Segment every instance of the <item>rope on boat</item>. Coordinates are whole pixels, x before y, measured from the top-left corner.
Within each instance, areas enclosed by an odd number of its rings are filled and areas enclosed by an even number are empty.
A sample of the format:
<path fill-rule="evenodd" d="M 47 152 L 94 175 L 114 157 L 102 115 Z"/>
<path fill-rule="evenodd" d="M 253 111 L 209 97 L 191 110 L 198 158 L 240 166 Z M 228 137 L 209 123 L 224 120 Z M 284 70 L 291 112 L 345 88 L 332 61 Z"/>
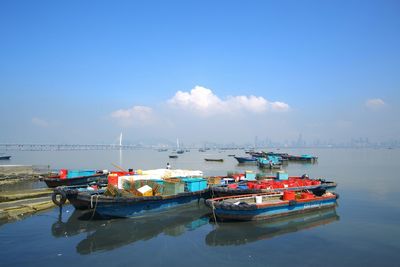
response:
<path fill-rule="evenodd" d="M 91 195 L 91 206 L 89 207 L 93 208 L 93 198 L 96 197 L 96 200 L 92 215 L 91 216 L 90 220 L 92 220 L 96 211 L 98 201 L 99 195 L 97 194 L 95 195 Z"/>
<path fill-rule="evenodd" d="M 217 221 L 215 211 L 214 202 L 213 201 L 211 202 L 213 217 L 217 228 L 219 226 Z M 214 196 L 214 192 L 213 187 L 209 188 L 211 189 L 211 197 L 213 200 Z"/>

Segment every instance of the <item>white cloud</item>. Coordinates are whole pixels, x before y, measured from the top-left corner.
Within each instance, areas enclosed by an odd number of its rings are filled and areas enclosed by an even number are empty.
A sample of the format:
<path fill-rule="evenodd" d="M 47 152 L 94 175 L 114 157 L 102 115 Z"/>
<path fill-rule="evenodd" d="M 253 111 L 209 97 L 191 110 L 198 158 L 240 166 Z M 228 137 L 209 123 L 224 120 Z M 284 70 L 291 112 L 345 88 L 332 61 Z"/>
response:
<path fill-rule="evenodd" d="M 111 113 L 111 117 L 115 119 L 121 124 L 124 126 L 132 126 L 136 124 L 141 125 L 147 125 L 153 123 L 154 119 L 153 111 L 152 108 L 144 106 L 133 106 L 133 107 L 126 109 L 120 109 L 115 111 Z"/>
<path fill-rule="evenodd" d="M 217 96 L 212 93 L 212 91 L 203 87 L 197 86 L 190 91 L 192 92 L 186 92 L 178 91 L 173 98 L 168 101 L 169 104 L 175 107 L 189 110 L 193 110 L 198 112 L 213 113 L 217 112 L 222 111 L 223 107 L 223 103 Z"/>
<path fill-rule="evenodd" d="M 266 111 L 268 107 L 268 101 L 262 97 L 258 97 L 254 96 L 250 95 L 252 96 L 240 96 L 232 97 L 228 98 L 226 102 L 225 103 L 227 112 L 228 111 L 232 108 L 239 109 L 243 109 L 252 112 L 257 113 L 261 113 Z"/>
<path fill-rule="evenodd" d="M 31 119 L 32 124 L 33 124 L 40 127 L 44 127 L 44 128 L 49 126 L 49 124 L 46 120 L 39 118 L 35 117 Z"/>
<path fill-rule="evenodd" d="M 272 110 L 277 111 L 288 111 L 289 109 L 290 108 L 288 104 L 283 102 L 272 102 L 270 103 Z"/>
<path fill-rule="evenodd" d="M 259 97 L 251 95 L 249 96 L 231 96 L 226 98 L 226 100 L 222 100 L 209 89 L 201 86 L 197 86 L 189 92 L 178 91 L 172 99 L 168 100 L 169 104 L 174 107 L 186 110 L 190 110 L 205 116 L 232 112 L 240 110 L 255 113 L 263 113 L 269 110 L 272 111 L 289 111 L 289 105 L 282 102 L 270 102 L 263 97 L 259 96 Z"/>
<path fill-rule="evenodd" d="M 375 110 L 380 108 L 386 105 L 386 104 L 382 99 L 378 98 L 373 98 L 375 99 L 368 99 L 365 103 L 365 104 L 367 108 Z"/>

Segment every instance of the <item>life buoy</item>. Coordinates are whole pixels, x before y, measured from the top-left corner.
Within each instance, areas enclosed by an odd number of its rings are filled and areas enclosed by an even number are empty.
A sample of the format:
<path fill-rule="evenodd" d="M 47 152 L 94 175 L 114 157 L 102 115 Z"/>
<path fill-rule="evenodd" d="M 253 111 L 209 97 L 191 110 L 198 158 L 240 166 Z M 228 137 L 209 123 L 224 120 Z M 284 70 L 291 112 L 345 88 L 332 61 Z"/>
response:
<path fill-rule="evenodd" d="M 62 190 L 55 190 L 52 195 L 52 200 L 54 204 L 58 206 L 62 206 L 66 201 L 67 200 L 66 193 Z M 60 195 L 60 199 L 58 201 L 57 196 L 58 195 Z"/>

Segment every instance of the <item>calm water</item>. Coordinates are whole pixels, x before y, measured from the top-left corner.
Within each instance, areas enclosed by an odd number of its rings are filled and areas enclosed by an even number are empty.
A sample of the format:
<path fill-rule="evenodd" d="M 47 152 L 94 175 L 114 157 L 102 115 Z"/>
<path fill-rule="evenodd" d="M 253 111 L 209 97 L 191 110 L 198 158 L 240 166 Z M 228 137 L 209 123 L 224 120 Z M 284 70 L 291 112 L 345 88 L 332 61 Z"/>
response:
<path fill-rule="evenodd" d="M 336 209 L 267 222 L 223 223 L 216 224 L 209 222 L 207 208 L 202 205 L 183 207 L 154 216 L 133 219 L 93 220 L 91 215 L 75 211 L 72 206 L 65 206 L 61 214 L 55 209 L 29 217 L 23 220 L 0 225 L 0 258 L 3 266 L 153 266 L 379 266 L 398 266 L 400 261 L 400 207 L 397 169 L 400 150 L 348 149 L 317 149 L 313 150 L 285 150 L 293 154 L 310 153 L 320 156 L 317 164 L 289 164 L 286 168 L 290 175 L 308 174 L 312 177 L 323 177 L 337 181 L 339 185 L 336 190 L 340 195 Z M 7 164 L 28 164 L 49 165 L 53 168 L 87 168 L 114 169 L 111 163 L 117 164 L 125 168 L 144 169 L 165 167 L 168 161 L 174 168 L 186 168 L 203 170 L 206 175 L 224 174 L 228 171 L 258 170 L 255 166 L 239 166 L 228 154 L 245 155 L 238 150 L 221 152 L 213 151 L 202 153 L 193 150 L 182 155 L 177 159 L 168 159 L 168 153 L 148 150 L 130 151 L 31 152 L 11 152 L 13 159 Z M 225 158 L 224 163 L 203 161 L 205 157 Z"/>

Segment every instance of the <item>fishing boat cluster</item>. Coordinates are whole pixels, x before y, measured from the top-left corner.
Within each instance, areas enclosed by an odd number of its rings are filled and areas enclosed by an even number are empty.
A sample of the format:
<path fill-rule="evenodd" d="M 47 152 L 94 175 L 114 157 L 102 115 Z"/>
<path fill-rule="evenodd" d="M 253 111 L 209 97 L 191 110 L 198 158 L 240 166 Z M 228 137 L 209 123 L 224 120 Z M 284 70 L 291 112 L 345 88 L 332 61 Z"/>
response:
<path fill-rule="evenodd" d="M 298 156 L 296 155 L 290 155 L 286 153 L 266 152 L 260 151 L 262 152 L 248 152 L 249 156 L 242 157 L 234 156 L 234 157 L 238 162 L 240 164 L 249 164 L 253 163 L 258 165 L 260 168 L 275 169 L 281 169 L 283 165 L 288 164 L 289 161 L 304 162 L 313 163 L 317 162 L 318 157 L 312 155 L 306 154 Z"/>
<path fill-rule="evenodd" d="M 155 213 L 178 206 L 198 202 L 203 199 L 209 208 L 214 220 L 260 220 L 291 215 L 333 207 L 336 205 L 338 194 L 330 191 L 337 183 L 323 179 L 310 178 L 306 175 L 298 176 L 291 176 L 280 170 L 273 176 L 263 176 L 252 171 L 246 171 L 242 173 L 232 173 L 225 176 L 204 176 L 202 171 L 196 170 L 163 169 L 145 170 L 121 170 L 115 171 L 101 170 L 79 171 L 62 169 L 44 179 L 47 185 L 55 190 L 52 196 L 53 202 L 61 207 L 67 200 L 78 210 L 90 210 L 95 214 L 103 218 L 118 217 L 122 218 L 139 216 L 151 213 Z M 264 154 L 258 157 L 251 155 L 258 160 L 266 158 Z M 266 155 L 270 157 L 279 157 L 283 159 L 282 155 Z"/>

